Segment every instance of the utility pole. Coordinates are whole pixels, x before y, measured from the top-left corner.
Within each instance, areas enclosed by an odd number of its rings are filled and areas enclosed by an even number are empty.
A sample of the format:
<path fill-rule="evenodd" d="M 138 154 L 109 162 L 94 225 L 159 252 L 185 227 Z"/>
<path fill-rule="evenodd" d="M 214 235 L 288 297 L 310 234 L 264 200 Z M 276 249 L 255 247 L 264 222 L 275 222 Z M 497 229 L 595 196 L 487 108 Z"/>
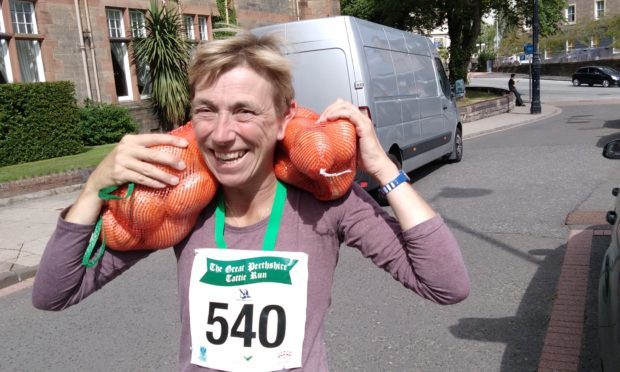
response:
<path fill-rule="evenodd" d="M 532 91 L 530 113 L 533 114 L 540 114 L 542 110 L 541 108 L 540 95 L 540 77 L 541 63 L 538 44 L 539 38 L 540 24 L 538 10 L 539 12 L 538 4 L 538 0 L 534 0 L 533 5 L 533 17 L 532 21 L 533 35 L 533 49 L 532 72 Z"/>

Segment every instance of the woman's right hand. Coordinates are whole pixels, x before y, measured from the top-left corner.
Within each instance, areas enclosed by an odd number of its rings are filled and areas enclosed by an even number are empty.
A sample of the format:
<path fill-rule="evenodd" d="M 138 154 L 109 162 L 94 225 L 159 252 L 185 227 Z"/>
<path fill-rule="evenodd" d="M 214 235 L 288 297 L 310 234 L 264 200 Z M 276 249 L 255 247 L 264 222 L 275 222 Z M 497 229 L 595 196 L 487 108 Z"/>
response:
<path fill-rule="evenodd" d="M 180 183 L 178 178 L 157 167 L 157 165 L 165 165 L 182 171 L 186 166 L 183 161 L 166 152 L 159 151 L 150 147 L 161 145 L 167 145 L 185 148 L 188 144 L 186 139 L 168 134 L 125 135 L 118 144 L 99 164 L 89 177 L 80 195 L 65 217 L 68 222 L 84 224 L 91 224 L 96 222 L 104 202 L 98 196 L 99 190 L 106 187 L 123 185 L 130 182 L 154 188 L 162 188 Z"/>

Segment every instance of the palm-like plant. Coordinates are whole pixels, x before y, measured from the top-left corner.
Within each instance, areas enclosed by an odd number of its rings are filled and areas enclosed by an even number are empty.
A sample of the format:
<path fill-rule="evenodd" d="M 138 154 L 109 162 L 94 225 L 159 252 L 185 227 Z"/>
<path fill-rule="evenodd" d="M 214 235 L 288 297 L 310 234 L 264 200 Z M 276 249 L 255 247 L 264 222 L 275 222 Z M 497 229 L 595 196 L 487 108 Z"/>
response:
<path fill-rule="evenodd" d="M 148 66 L 152 84 L 151 102 L 154 110 L 161 122 L 164 130 L 170 130 L 183 123 L 187 120 L 190 106 L 187 74 L 191 48 L 183 32 L 182 19 L 177 9 L 165 6 L 159 7 L 156 0 L 153 0 L 145 16 L 146 37 L 136 38 L 133 43 L 133 59 L 137 66 Z"/>

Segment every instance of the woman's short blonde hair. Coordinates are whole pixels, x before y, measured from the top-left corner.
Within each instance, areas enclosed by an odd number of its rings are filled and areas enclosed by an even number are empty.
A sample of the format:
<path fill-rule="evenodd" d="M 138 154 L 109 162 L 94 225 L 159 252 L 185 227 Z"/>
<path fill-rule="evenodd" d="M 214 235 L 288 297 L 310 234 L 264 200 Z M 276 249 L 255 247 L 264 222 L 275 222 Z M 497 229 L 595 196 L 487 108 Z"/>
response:
<path fill-rule="evenodd" d="M 228 39 L 210 41 L 202 44 L 196 50 L 189 67 L 189 78 L 190 100 L 193 100 L 197 85 L 205 83 L 207 87 L 211 86 L 221 75 L 239 66 L 248 66 L 265 78 L 272 84 L 274 95 L 273 99 L 276 112 L 280 117 L 285 115 L 294 97 L 290 64 L 280 51 L 282 45 L 279 38 L 275 35 L 257 36 L 247 31 L 243 31 Z"/>

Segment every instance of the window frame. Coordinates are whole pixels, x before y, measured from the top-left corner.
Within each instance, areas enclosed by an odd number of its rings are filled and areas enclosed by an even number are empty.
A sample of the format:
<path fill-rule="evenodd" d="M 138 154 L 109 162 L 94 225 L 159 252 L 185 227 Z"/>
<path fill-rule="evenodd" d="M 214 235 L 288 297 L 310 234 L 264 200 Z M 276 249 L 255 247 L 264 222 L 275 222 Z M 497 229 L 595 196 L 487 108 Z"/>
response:
<path fill-rule="evenodd" d="M 19 82 L 25 83 L 38 82 L 45 82 L 46 79 L 42 53 L 42 43 L 44 39 L 39 33 L 36 11 L 35 0 L 9 0 L 9 8 L 12 30 L 12 36 L 14 45 L 13 49 L 17 55 L 16 56 L 20 79 Z M 34 68 L 34 72 L 36 75 L 36 79 L 32 81 L 28 81 L 23 77 L 25 72 L 22 68 L 22 62 L 20 58 L 21 45 L 30 42 L 33 48 L 28 51 L 34 54 L 34 61 L 27 61 L 30 66 Z M 3 40 L 6 47 L 5 64 L 7 71 L 11 69 L 10 56 L 11 49 L 5 39 Z M 15 82 L 15 76 L 11 70 L 10 75 L 12 82 Z M 27 4 L 28 16 L 25 15 L 23 6 Z M 17 14 L 22 14 L 24 22 L 19 21 Z M 20 12 L 17 11 L 17 4 L 21 7 Z M 10 40 L 11 34 L 6 39 Z M 6 65 L 8 59 L 8 67 Z"/>
<path fill-rule="evenodd" d="M 576 4 L 568 4 L 567 8 L 566 9 L 566 17 L 567 23 L 572 24 L 576 23 Z M 570 10 L 572 7 L 572 21 L 570 18 L 571 13 Z"/>
<path fill-rule="evenodd" d="M 110 54 L 111 58 L 115 58 L 112 44 L 120 44 L 122 55 L 122 67 L 124 71 L 125 84 L 127 89 L 127 95 L 122 96 L 116 95 L 119 102 L 133 101 L 133 88 L 131 68 L 129 61 L 129 56 L 128 41 L 131 41 L 125 36 L 126 29 L 124 25 L 124 13 L 126 9 L 115 8 L 111 7 L 110 8 L 106 7 L 106 18 L 108 29 L 108 34 L 110 46 Z M 120 27 L 116 27 L 113 29 L 120 31 L 120 37 L 118 37 L 116 31 L 113 35 L 109 15 L 114 13 L 120 14 L 120 18 L 118 19 Z"/>
<path fill-rule="evenodd" d="M 185 29 L 185 34 L 186 38 L 190 41 L 196 41 L 195 28 L 194 23 L 195 19 L 195 15 L 185 14 L 183 16 L 183 21 Z M 188 20 L 192 20 L 189 23 Z"/>
<path fill-rule="evenodd" d="M 10 38 L 6 33 L 6 29 L 4 23 L 3 8 L 2 8 L 4 2 L 0 2 L 0 58 L 2 61 L 5 70 L 7 83 L 14 83 L 9 52 L 9 48 L 8 41 Z"/>
<path fill-rule="evenodd" d="M 199 35 L 200 41 L 207 41 L 209 40 L 208 27 L 208 20 L 207 16 L 201 15 L 198 16 L 198 21 Z"/>
<path fill-rule="evenodd" d="M 11 21 L 13 29 L 13 33 L 16 34 L 34 35 L 38 34 L 38 30 L 36 16 L 35 6 L 33 1 L 21 0 L 9 0 L 10 5 L 10 9 Z M 20 22 L 17 18 L 18 11 L 15 8 L 17 4 L 21 5 L 28 4 L 29 14 L 31 18 L 29 23 L 24 18 L 24 22 Z M 26 32 L 21 31 L 21 27 L 23 24 L 26 28 Z M 30 25 L 31 29 L 29 33 L 27 29 Z M 23 8 L 20 14 L 24 15 Z"/>
<path fill-rule="evenodd" d="M 129 17 L 131 33 L 132 38 L 142 38 L 146 37 L 145 16 L 145 12 L 141 10 L 137 9 L 129 9 Z M 140 19 L 138 20 L 133 16 L 138 14 L 140 15 Z M 135 22 L 139 22 L 136 24 Z"/>
<path fill-rule="evenodd" d="M 605 15 L 605 1 L 603 0 L 595 0 L 594 3 L 594 19 L 598 20 L 604 17 Z M 599 11 L 598 6 L 600 5 L 598 4 L 602 4 L 602 8 L 599 13 Z"/>

